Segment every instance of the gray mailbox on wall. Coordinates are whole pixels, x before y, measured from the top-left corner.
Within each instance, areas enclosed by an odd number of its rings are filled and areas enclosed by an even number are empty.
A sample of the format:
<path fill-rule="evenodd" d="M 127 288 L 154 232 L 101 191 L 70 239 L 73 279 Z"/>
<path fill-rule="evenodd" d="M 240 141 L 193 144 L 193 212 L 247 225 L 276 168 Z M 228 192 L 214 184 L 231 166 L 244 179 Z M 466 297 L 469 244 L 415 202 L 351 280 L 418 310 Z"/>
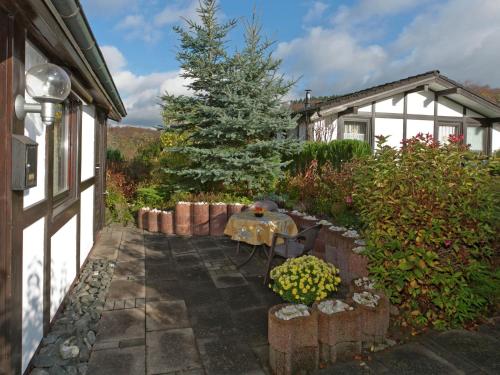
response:
<path fill-rule="evenodd" d="M 21 135 L 13 135 L 12 146 L 12 190 L 25 190 L 37 186 L 37 150 L 38 144 L 28 137 Z"/>

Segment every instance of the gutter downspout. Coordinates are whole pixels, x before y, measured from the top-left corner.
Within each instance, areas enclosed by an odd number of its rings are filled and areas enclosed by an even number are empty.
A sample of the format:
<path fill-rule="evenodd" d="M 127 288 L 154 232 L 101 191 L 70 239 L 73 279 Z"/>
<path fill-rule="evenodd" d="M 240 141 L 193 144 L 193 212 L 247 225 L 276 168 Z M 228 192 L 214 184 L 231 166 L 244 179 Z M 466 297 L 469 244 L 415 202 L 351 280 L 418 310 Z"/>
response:
<path fill-rule="evenodd" d="M 79 47 L 92 68 L 113 101 L 122 116 L 126 116 L 127 113 L 120 96 L 109 71 L 102 54 L 93 35 L 88 22 L 82 10 L 78 0 L 50 0 L 59 13 L 64 22 L 76 41 Z"/>

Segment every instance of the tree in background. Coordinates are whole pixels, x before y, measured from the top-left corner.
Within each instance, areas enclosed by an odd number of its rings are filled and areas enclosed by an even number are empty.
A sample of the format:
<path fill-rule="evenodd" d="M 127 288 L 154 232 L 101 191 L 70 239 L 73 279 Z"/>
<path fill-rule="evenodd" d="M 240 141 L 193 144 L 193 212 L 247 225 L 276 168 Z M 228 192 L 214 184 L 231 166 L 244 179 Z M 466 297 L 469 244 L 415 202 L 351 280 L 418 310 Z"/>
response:
<path fill-rule="evenodd" d="M 192 98 L 164 95 L 163 100 L 163 113 L 167 124 L 180 124 L 179 129 L 190 133 L 187 142 L 174 150 L 189 159 L 189 165 L 168 171 L 180 177 L 191 186 L 195 183 L 199 190 L 254 193 L 266 191 L 272 186 L 280 175 L 283 165 L 281 156 L 297 148 L 297 142 L 285 137 L 287 132 L 296 126 L 288 109 L 282 105 L 281 100 L 288 92 L 293 83 L 287 82 L 279 72 L 281 61 L 273 58 L 271 48 L 274 43 L 261 38 L 261 29 L 254 16 L 250 23 L 246 25 L 245 46 L 242 51 L 229 56 L 225 48 L 225 38 L 234 25 L 233 21 L 219 26 L 216 16 L 216 5 L 214 0 L 204 0 L 200 5 L 201 26 L 187 20 L 188 30 L 176 29 L 181 37 L 181 50 L 178 57 L 187 78 L 192 80 L 188 87 L 195 93 Z"/>

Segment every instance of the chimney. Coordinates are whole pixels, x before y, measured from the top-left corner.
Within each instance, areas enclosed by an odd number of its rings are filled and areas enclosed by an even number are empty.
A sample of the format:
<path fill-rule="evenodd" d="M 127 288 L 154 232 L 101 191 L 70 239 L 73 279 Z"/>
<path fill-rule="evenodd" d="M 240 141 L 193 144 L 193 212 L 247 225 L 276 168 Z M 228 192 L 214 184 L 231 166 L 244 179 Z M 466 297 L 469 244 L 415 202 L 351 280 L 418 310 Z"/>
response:
<path fill-rule="evenodd" d="M 311 91 L 310 89 L 306 89 L 305 92 L 305 104 L 304 102 L 305 109 L 308 109 L 310 107 L 311 103 L 310 104 L 311 98 Z"/>

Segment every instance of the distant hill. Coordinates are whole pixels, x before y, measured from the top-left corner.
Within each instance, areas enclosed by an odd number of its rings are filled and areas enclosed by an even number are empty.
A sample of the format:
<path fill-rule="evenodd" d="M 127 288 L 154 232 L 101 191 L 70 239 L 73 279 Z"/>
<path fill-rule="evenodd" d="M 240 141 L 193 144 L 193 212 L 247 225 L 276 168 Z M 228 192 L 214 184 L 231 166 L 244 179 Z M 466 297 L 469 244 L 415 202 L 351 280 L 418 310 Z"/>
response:
<path fill-rule="evenodd" d="M 107 138 L 107 145 L 108 149 L 119 149 L 127 160 L 131 160 L 135 155 L 139 147 L 145 144 L 153 141 L 159 138 L 162 132 L 150 128 L 146 128 L 127 126 L 115 126 L 113 127 L 108 127 Z"/>
<path fill-rule="evenodd" d="M 466 81 L 465 86 L 479 95 L 481 95 L 486 98 L 490 100 L 499 104 L 500 104 L 500 88 L 492 88 L 488 85 L 481 85 L 475 84 L 471 82 L 467 82 Z"/>

